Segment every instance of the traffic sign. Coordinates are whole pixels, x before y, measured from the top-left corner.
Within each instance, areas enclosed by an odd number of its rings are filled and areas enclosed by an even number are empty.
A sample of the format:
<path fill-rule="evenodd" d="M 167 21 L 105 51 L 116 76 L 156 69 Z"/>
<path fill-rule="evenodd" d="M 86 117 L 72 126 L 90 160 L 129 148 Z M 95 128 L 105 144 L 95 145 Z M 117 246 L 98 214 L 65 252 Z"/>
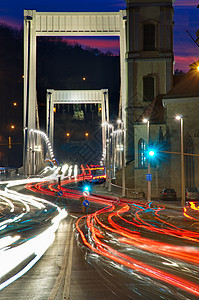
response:
<path fill-rule="evenodd" d="M 63 191 L 59 191 L 58 194 L 58 196 L 61 196 L 59 197 L 63 196 Z"/>
<path fill-rule="evenodd" d="M 152 181 L 152 174 L 146 174 L 146 181 Z"/>
<path fill-rule="evenodd" d="M 88 191 L 84 191 L 83 194 L 84 197 L 88 197 L 90 194 L 90 192 Z"/>
<path fill-rule="evenodd" d="M 85 207 L 89 206 L 89 201 L 88 200 L 85 200 L 84 199 L 83 204 Z"/>

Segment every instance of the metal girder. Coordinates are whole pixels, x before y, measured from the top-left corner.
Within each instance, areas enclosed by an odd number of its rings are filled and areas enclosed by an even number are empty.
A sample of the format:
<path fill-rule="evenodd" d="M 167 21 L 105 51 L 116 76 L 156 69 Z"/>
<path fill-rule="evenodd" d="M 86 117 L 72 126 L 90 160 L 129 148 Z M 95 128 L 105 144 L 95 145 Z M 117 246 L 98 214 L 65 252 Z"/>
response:
<path fill-rule="evenodd" d="M 51 12 L 36 12 L 36 33 L 38 36 L 51 35 L 55 35 L 62 36 L 66 34 L 69 36 L 84 35 L 112 35 L 120 36 L 120 12 Z M 125 11 L 121 11 L 123 15 Z"/>
<path fill-rule="evenodd" d="M 24 10 L 24 119 L 24 151 L 23 155 L 24 173 L 26 176 L 27 172 L 27 158 L 31 155 L 29 149 L 29 142 L 26 129 L 36 129 L 36 97 L 37 93 L 36 88 L 36 62 L 37 36 L 119 36 L 120 40 L 120 56 L 121 90 L 121 99 L 120 103 L 121 111 L 121 117 L 126 125 L 126 109 L 127 105 L 126 88 L 126 75 L 127 77 L 125 56 L 126 52 L 126 10 L 121 10 L 117 12 L 38 12 L 35 10 Z M 36 164 L 34 160 L 32 164 Z"/>
<path fill-rule="evenodd" d="M 46 96 L 46 108 L 47 106 L 46 114 L 46 126 L 47 134 L 49 138 L 51 145 L 53 145 L 54 129 L 54 114 L 53 110 L 54 104 L 75 104 L 79 103 L 84 104 L 93 104 L 97 103 L 101 104 L 102 110 L 102 124 L 109 121 L 109 106 L 108 89 L 94 90 L 60 90 L 48 89 Z M 102 127 L 102 150 L 105 149 L 106 140 L 105 127 Z"/>

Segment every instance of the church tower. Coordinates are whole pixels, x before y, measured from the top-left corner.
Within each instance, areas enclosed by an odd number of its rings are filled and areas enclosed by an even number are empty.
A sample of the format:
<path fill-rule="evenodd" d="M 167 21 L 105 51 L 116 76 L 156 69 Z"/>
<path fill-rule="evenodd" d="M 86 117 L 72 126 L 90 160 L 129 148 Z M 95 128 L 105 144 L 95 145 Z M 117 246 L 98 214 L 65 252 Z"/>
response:
<path fill-rule="evenodd" d="M 126 156 L 127 162 L 134 159 L 133 131 L 134 125 L 141 115 L 158 95 L 167 93 L 172 88 L 173 68 L 174 55 L 173 54 L 173 6 L 174 0 L 126 0 L 127 6 L 127 50 L 126 54 L 127 72 L 127 96 L 126 119 L 127 129 L 126 133 L 127 137 L 126 152 Z"/>

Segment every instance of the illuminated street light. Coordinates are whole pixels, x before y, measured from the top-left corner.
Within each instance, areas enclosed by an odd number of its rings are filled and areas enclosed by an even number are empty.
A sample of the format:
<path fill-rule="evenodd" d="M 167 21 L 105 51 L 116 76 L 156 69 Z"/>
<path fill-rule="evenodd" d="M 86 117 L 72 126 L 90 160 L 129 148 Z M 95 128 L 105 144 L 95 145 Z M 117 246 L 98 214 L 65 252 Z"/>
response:
<path fill-rule="evenodd" d="M 85 134 L 86 137 L 89 137 L 87 136 L 89 135 L 87 131 Z"/>
<path fill-rule="evenodd" d="M 113 134 L 113 126 L 112 124 L 108 124 L 108 191 L 111 191 L 111 181 L 112 177 L 111 166 L 111 155 L 112 153 L 112 157 L 113 159 L 113 154 L 111 150 L 111 146 L 113 142 L 113 138 L 112 136 Z M 112 140 L 110 139 L 112 138 Z"/>
<path fill-rule="evenodd" d="M 181 204 L 183 208 L 185 205 L 185 186 L 184 169 L 184 148 L 183 143 L 184 145 L 183 136 L 183 116 L 181 115 L 177 115 L 176 118 L 176 120 L 180 120 L 181 124 L 181 193 L 182 195 Z"/>
<path fill-rule="evenodd" d="M 121 138 L 119 140 L 119 144 L 117 140 L 116 145 L 117 143 L 116 148 L 118 151 L 119 149 L 121 154 L 122 168 L 122 197 L 125 197 L 125 188 L 126 184 L 125 179 L 125 161 L 124 144 L 124 134 L 125 130 L 124 128 L 124 124 L 123 120 L 119 119 L 118 118 L 117 123 L 119 128 L 118 128 L 117 132 L 118 134 Z"/>
<path fill-rule="evenodd" d="M 68 138 L 70 135 L 70 133 L 67 132 L 66 135 Z"/>
<path fill-rule="evenodd" d="M 108 125 L 107 121 L 106 123 L 105 121 L 103 124 L 102 122 L 102 127 L 104 127 Z"/>
<path fill-rule="evenodd" d="M 143 121 L 145 123 L 149 122 L 148 121 L 148 119 L 144 118 Z"/>
<path fill-rule="evenodd" d="M 122 122 L 119 118 L 117 121 L 118 124 L 121 124 Z"/>
<path fill-rule="evenodd" d="M 14 101 L 13 106 L 17 106 L 17 102 L 15 102 Z"/>
<path fill-rule="evenodd" d="M 11 129 L 15 129 L 15 126 L 13 125 L 11 125 Z"/>

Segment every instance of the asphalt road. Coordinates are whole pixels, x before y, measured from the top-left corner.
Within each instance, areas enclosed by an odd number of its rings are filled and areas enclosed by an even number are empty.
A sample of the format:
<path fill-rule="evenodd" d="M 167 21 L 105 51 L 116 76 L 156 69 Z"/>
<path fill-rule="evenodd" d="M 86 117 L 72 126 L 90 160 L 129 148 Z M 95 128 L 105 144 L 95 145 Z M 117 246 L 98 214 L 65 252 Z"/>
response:
<path fill-rule="evenodd" d="M 62 220 L 54 242 L 39 261 L 27 273 L 0 292 L 0 299 L 7 300 L 13 299 L 20 300 L 28 299 L 49 300 L 103 300 L 132 299 L 136 300 L 143 299 L 166 299 L 170 300 L 185 299 L 196 300 L 199 293 L 198 277 L 199 271 L 197 258 L 199 253 L 198 244 L 199 237 L 198 228 L 198 210 L 196 206 L 187 210 L 186 215 L 182 215 L 181 208 L 173 204 L 167 208 L 162 204 L 131 201 L 121 199 L 120 204 L 115 197 L 112 204 L 106 201 L 108 209 L 100 203 L 103 198 L 94 198 L 93 204 L 91 196 L 89 209 L 93 211 L 101 209 L 99 213 L 83 217 L 79 223 L 79 231 L 75 226 L 79 217 L 82 216 L 80 203 L 77 196 L 76 200 L 71 198 L 60 200 L 60 205 L 65 206 L 71 214 L 66 219 Z M 69 192 L 63 189 L 65 195 Z M 51 198 L 57 201 L 56 197 Z"/>
<path fill-rule="evenodd" d="M 84 300 L 121 299 L 116 296 L 106 286 L 106 282 L 92 265 L 87 263 L 84 258 L 82 251 L 77 246 L 74 235 L 74 223 L 76 220 L 76 216 L 74 217 L 68 217 L 62 221 L 56 235 L 55 241 L 38 262 L 27 273 L 0 292 L 0 300 L 7 300 L 13 299 L 18 300 L 25 300 L 29 299 L 34 300 L 62 300 L 60 299 Z"/>

